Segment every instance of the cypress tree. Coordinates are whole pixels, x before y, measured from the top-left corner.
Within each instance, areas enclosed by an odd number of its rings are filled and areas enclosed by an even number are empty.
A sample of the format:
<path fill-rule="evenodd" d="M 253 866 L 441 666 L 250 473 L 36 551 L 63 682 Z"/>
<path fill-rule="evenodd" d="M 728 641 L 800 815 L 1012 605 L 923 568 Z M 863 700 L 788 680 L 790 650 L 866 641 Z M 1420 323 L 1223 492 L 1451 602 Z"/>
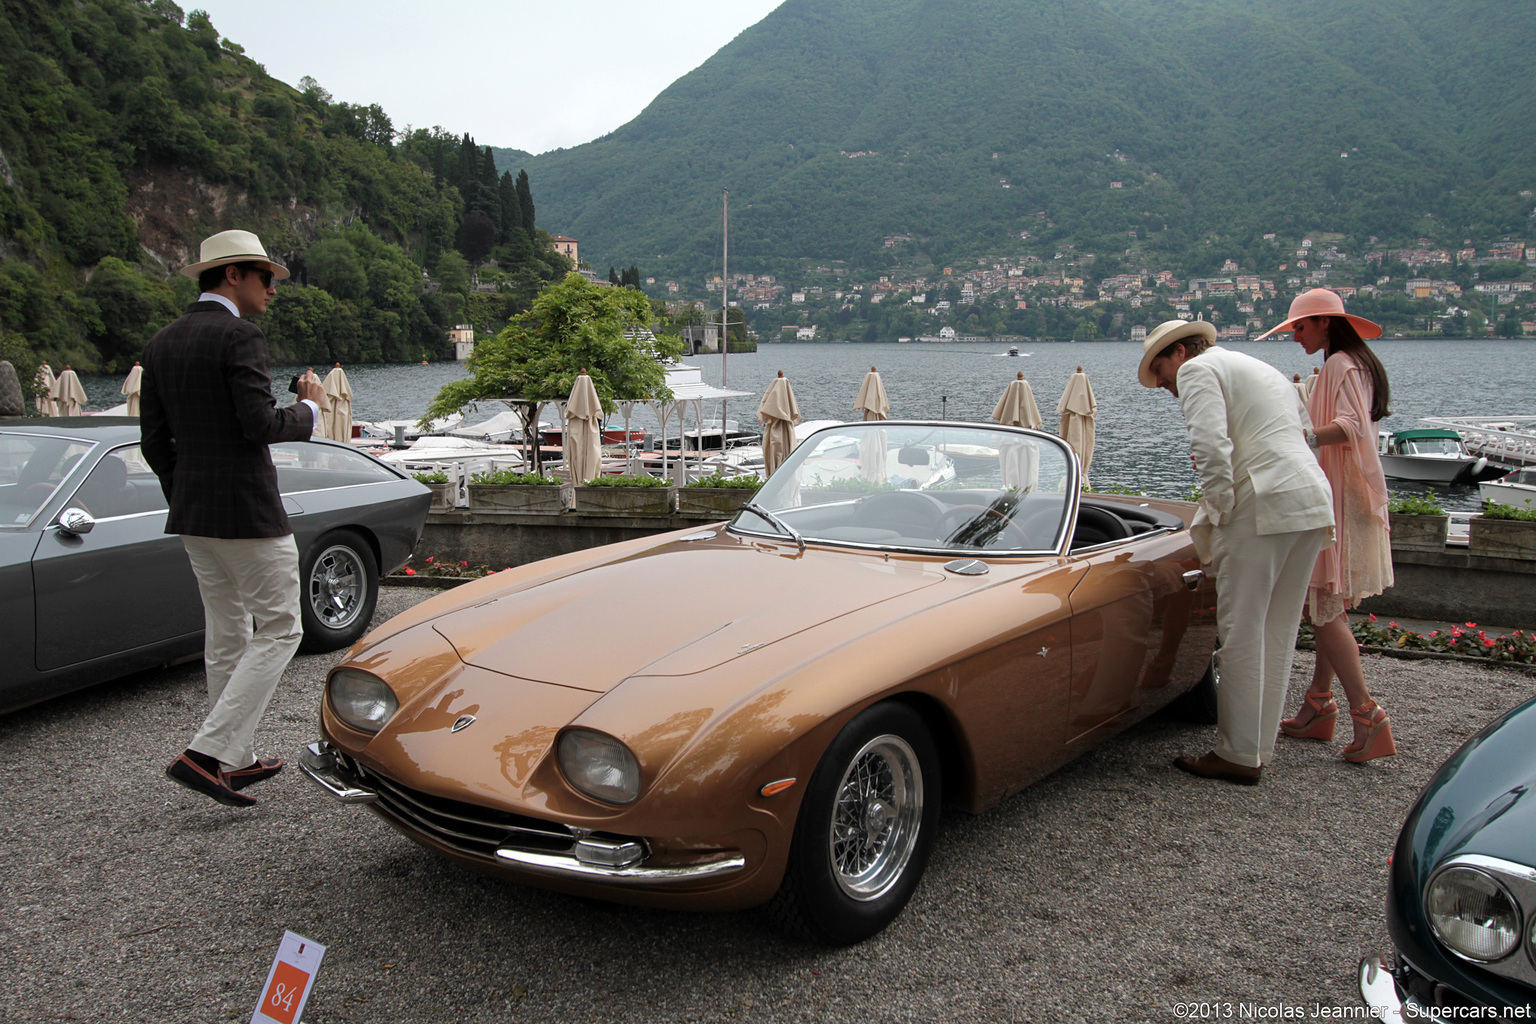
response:
<path fill-rule="evenodd" d="M 520 202 L 515 181 L 508 170 L 501 173 L 498 189 L 498 198 L 501 211 L 501 232 L 499 244 L 508 244 L 514 232 L 522 232 L 524 228 Z"/>
<path fill-rule="evenodd" d="M 526 170 L 520 170 L 516 183 L 517 194 L 522 215 L 521 219 L 524 230 L 531 241 L 535 238 L 535 210 L 528 176 Z"/>

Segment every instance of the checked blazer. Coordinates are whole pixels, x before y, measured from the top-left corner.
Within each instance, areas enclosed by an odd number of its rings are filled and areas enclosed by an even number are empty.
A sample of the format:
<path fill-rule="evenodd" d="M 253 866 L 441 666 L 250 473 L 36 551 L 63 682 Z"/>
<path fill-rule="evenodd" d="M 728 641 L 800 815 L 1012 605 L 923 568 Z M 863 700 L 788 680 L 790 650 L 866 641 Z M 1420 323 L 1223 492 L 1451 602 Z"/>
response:
<path fill-rule="evenodd" d="M 261 330 L 214 300 L 193 303 L 185 314 L 158 332 L 144 348 L 141 408 L 142 452 L 159 479 L 170 507 L 165 533 L 232 539 L 281 537 L 291 533 L 268 446 L 278 441 L 308 439 L 314 427 L 308 405 L 301 403 L 279 409 L 272 393 L 268 348 Z"/>

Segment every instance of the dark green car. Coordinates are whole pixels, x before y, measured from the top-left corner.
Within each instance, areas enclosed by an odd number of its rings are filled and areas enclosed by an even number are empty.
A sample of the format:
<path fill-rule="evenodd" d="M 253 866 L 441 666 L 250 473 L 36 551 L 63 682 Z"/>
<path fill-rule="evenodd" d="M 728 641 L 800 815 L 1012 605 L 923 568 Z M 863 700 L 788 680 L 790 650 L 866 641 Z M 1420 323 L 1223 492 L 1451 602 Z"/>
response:
<path fill-rule="evenodd" d="M 1398 955 L 1394 970 L 1379 956 L 1369 956 L 1360 964 L 1360 994 L 1382 1020 L 1458 1021 L 1467 1019 L 1536 1020 L 1536 765 L 1536 699 L 1507 712 L 1459 748 L 1433 776 L 1410 811 L 1391 858 L 1387 925 Z"/>

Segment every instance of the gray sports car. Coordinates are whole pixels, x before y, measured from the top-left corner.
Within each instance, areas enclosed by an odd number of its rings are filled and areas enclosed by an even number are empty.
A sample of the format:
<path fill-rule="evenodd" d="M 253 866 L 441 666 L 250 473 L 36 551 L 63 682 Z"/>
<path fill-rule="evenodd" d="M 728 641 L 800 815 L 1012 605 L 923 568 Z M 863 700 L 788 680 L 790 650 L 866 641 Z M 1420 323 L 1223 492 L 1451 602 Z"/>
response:
<path fill-rule="evenodd" d="M 0 420 L 0 663 L 0 711 L 7 711 L 110 678 L 197 655 L 202 650 L 203 614 L 196 581 L 178 536 L 164 534 L 167 506 L 158 481 L 139 453 L 140 430 L 137 418 L 97 417 Z M 343 444 L 314 440 L 272 445 L 272 456 L 300 554 L 304 650 L 323 651 L 345 648 L 364 633 L 375 607 L 379 574 L 404 564 L 422 533 L 431 491 L 409 476 Z"/>

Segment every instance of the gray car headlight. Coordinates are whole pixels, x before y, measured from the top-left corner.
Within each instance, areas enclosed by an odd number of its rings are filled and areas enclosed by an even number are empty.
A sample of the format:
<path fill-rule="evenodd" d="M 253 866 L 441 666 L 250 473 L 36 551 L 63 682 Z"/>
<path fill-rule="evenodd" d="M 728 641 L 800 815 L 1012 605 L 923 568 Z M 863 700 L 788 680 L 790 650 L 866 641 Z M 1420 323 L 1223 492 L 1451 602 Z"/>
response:
<path fill-rule="evenodd" d="M 1504 958 L 1516 949 L 1520 942 L 1520 912 L 1513 898 L 1500 882 L 1481 870 L 1458 865 L 1440 871 L 1431 881 L 1426 893 L 1425 912 L 1438 938 L 1453 951 L 1468 959 L 1480 962 L 1492 962 Z"/>
<path fill-rule="evenodd" d="M 328 683 L 329 698 L 332 709 L 343 722 L 354 729 L 376 734 L 398 710 L 398 699 L 388 684 L 376 676 L 358 670 L 344 668 L 333 672 Z"/>
<path fill-rule="evenodd" d="M 589 730 L 575 729 L 562 734 L 558 744 L 558 758 L 561 769 L 567 780 L 580 791 L 597 799 L 616 804 L 629 804 L 637 798 L 640 786 L 640 772 L 637 759 L 623 743 L 609 736 Z"/>

